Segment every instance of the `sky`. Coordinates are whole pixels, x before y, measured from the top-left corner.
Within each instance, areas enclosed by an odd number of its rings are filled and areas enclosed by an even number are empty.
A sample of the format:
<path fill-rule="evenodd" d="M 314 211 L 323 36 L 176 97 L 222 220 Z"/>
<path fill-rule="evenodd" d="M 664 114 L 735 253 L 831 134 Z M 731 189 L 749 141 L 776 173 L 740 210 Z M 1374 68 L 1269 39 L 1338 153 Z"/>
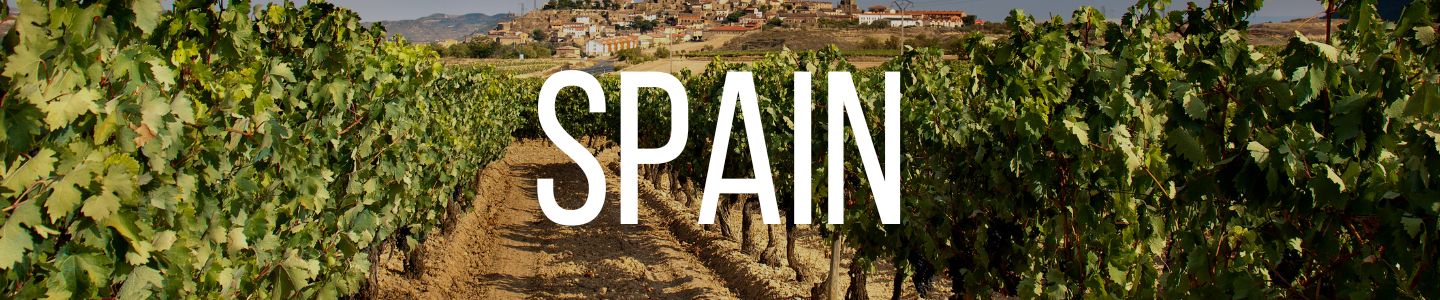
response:
<path fill-rule="evenodd" d="M 376 21 L 412 19 L 437 13 L 452 14 L 480 13 L 495 14 L 513 12 L 520 12 L 522 3 L 529 9 L 533 8 L 532 1 L 544 4 L 546 0 L 330 0 L 331 3 L 350 8 L 360 13 L 366 21 Z M 983 19 L 996 21 L 1003 20 L 1012 8 L 1022 8 L 1029 14 L 1041 17 L 1056 15 L 1068 17 L 1075 8 L 1086 5 L 1104 9 L 1109 16 L 1118 18 L 1124 10 L 1133 4 L 1135 0 L 1102 0 L 1080 1 L 1046 0 L 913 0 L 915 9 L 949 9 L 964 10 Z M 1315 16 L 1322 10 L 1317 0 L 1266 0 L 1264 9 L 1251 19 L 1258 22 L 1278 21 Z M 858 0 L 862 8 L 874 5 L 889 5 L 891 0 Z M 1176 7 L 1183 7 L 1185 0 L 1173 0 Z M 255 3 L 285 0 L 257 0 Z M 1197 3 L 1208 4 L 1208 0 L 1196 0 Z"/>

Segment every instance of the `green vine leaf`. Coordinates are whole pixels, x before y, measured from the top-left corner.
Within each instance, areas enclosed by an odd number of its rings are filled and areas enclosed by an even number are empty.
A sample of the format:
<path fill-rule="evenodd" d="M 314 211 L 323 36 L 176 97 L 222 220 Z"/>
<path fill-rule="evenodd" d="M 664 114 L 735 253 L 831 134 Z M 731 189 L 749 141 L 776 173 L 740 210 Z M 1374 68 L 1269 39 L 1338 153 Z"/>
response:
<path fill-rule="evenodd" d="M 120 207 L 120 200 L 112 191 L 106 190 L 86 200 L 81 210 L 84 215 L 98 222 L 102 222 L 118 211 Z"/>
<path fill-rule="evenodd" d="M 1440 113 L 1440 83 L 1427 82 L 1416 88 L 1415 94 L 1408 99 L 1404 110 L 1406 116 L 1415 117 L 1425 117 Z"/>
<path fill-rule="evenodd" d="M 13 170 L 8 171 L 3 181 L 3 186 L 12 193 L 7 198 L 16 196 L 28 190 L 30 186 L 43 178 L 49 177 L 53 173 L 57 160 L 54 156 L 55 152 L 49 149 L 41 149 L 34 156 L 24 161 Z"/>
<path fill-rule="evenodd" d="M 0 270 L 8 270 L 15 266 L 15 264 L 23 261 L 25 256 L 33 249 L 33 242 L 30 233 L 17 224 L 13 225 L 7 223 L 3 228 L 0 228 L 0 241 Z"/>
<path fill-rule="evenodd" d="M 157 25 L 158 21 L 161 16 L 162 8 L 161 4 L 159 0 L 131 0 L 131 7 L 136 18 L 136 25 L 143 33 L 151 33 Z"/>
<path fill-rule="evenodd" d="M 56 101 L 54 101 L 44 107 L 47 113 L 46 122 L 51 129 L 59 129 L 65 126 L 78 117 L 84 114 L 98 110 L 98 106 L 95 101 L 100 99 L 101 95 L 98 91 L 86 88 L 72 94 L 62 96 Z"/>

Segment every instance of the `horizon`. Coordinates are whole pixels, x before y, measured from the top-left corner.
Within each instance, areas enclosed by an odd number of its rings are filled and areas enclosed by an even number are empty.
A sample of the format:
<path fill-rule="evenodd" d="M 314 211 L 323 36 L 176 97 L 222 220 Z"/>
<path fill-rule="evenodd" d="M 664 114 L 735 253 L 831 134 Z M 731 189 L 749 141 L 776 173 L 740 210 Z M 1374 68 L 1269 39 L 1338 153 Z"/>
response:
<path fill-rule="evenodd" d="M 411 20 L 439 14 L 444 15 L 460 15 L 478 13 L 493 15 L 509 13 L 522 14 L 521 5 L 525 5 L 525 12 L 533 10 L 533 3 L 541 5 L 549 1 L 482 0 L 477 1 L 429 0 L 396 1 L 378 0 L 336 0 L 327 2 L 354 10 L 367 22 Z M 1003 2 L 991 0 L 914 0 L 913 10 L 963 10 L 984 20 L 995 21 L 1004 20 L 1012 9 L 1021 9 L 1036 18 L 1054 16 L 1068 17 L 1076 8 L 1083 6 L 1093 6 L 1105 12 L 1108 17 L 1119 17 L 1135 0 L 1048 1 L 1044 0 L 1012 0 Z M 1271 0 L 1266 2 L 1264 7 L 1250 19 L 1256 23 L 1281 21 L 1318 16 L 1322 10 L 1315 0 Z M 890 0 L 858 0 L 858 5 L 863 8 L 875 5 L 890 5 Z M 1172 1 L 1172 9 L 1183 8 L 1188 1 Z M 284 0 L 254 0 L 254 4 L 279 2 Z M 162 4 L 168 8 L 174 0 L 162 0 Z M 289 0 L 301 4 L 300 0 Z M 1200 4 L 1205 1 L 1192 1 Z"/>

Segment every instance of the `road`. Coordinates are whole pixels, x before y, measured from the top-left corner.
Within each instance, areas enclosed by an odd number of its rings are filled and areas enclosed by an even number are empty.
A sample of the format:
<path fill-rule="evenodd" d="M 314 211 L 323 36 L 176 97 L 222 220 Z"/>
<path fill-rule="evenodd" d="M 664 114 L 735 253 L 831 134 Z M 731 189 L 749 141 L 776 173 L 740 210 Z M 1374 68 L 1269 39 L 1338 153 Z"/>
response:
<path fill-rule="evenodd" d="M 609 60 L 598 60 L 595 65 L 581 70 L 590 74 L 596 76 L 615 71 L 614 62 Z"/>

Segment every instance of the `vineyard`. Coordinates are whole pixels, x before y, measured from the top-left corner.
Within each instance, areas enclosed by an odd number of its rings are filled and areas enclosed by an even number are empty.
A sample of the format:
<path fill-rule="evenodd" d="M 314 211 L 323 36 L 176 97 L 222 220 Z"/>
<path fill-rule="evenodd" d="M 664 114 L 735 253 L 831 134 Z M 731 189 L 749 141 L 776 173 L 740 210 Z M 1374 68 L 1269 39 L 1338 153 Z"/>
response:
<path fill-rule="evenodd" d="M 573 68 L 584 63 L 577 60 L 553 59 L 527 59 L 523 60 L 503 59 L 455 59 L 448 64 L 463 68 L 492 67 L 496 73 L 500 73 L 513 75 L 517 77 L 543 77 L 566 67 Z"/>
<path fill-rule="evenodd" d="M 502 153 L 518 116 L 499 75 L 483 70 L 442 70 L 434 53 L 401 40 L 387 40 L 380 29 L 361 27 L 357 14 L 326 4 L 266 6 L 253 11 L 247 2 L 177 1 L 173 11 L 163 12 L 159 1 L 17 1 L 20 11 L 16 29 L 6 36 L 3 107 L 3 194 L 6 200 L 0 258 L 5 298 L 141 298 L 151 295 L 233 298 L 251 296 L 331 298 L 359 292 L 380 244 L 414 245 L 460 209 L 452 199 L 465 192 L 476 170 Z"/>
<path fill-rule="evenodd" d="M 784 249 L 739 249 L 749 255 L 722 262 L 780 256 L 796 276 L 791 284 L 815 297 L 867 297 L 867 275 L 890 265 L 896 299 L 903 284 L 923 296 L 940 287 L 960 298 L 1007 296 L 1026 298 L 1185 298 L 1230 295 L 1249 298 L 1435 298 L 1440 291 L 1440 49 L 1436 37 L 1440 1 L 1414 1 L 1394 23 L 1379 19 L 1373 1 L 1344 1 L 1335 10 L 1348 21 L 1324 41 L 1297 36 L 1277 52 L 1250 45 L 1244 33 L 1258 1 L 1222 1 L 1188 11 L 1166 11 L 1170 1 L 1142 0 L 1114 21 L 1093 8 L 1080 8 L 1068 19 L 1037 20 L 1017 10 L 1006 21 L 1008 37 L 972 36 L 959 53 L 910 48 L 877 68 L 858 69 L 838 50 L 774 53 L 744 66 L 717 59 L 701 73 L 676 73 L 689 95 L 691 142 L 674 162 L 645 169 L 645 182 L 676 203 L 655 204 L 659 212 L 698 202 L 715 138 L 730 138 L 726 178 L 752 178 L 749 136 L 716 131 L 723 83 L 737 71 L 753 73 L 759 97 L 759 120 L 782 210 L 794 207 L 796 164 L 817 179 L 809 188 L 816 220 L 828 220 L 825 153 L 795 153 L 794 114 L 812 113 L 812 128 L 826 128 L 829 72 L 852 72 L 865 114 L 864 126 L 881 141 L 885 72 L 901 72 L 901 144 L 876 147 L 902 147 L 902 225 L 881 225 L 851 132 L 846 134 L 844 225 L 800 225 L 786 217 Z M 16 26 L 4 37 L 0 129 L 0 298 L 332 298 L 368 294 L 385 253 L 401 253 L 404 273 L 423 272 L 421 245 L 448 232 L 471 209 L 482 170 L 505 158 L 513 140 L 542 138 L 535 104 L 543 79 L 511 76 L 534 65 L 444 67 L 434 52 L 360 23 L 359 15 L 327 3 L 251 5 L 248 1 L 176 1 L 169 11 L 157 0 L 21 1 Z M 613 150 L 620 140 L 619 76 L 601 76 L 607 113 L 591 113 L 579 88 L 562 91 L 557 114 L 569 133 L 593 148 Z M 727 195 L 721 213 L 741 212 L 739 230 L 729 221 L 692 230 L 685 224 L 666 225 L 681 236 L 716 234 L 750 246 L 754 197 Z M 659 90 L 642 91 L 638 145 L 655 148 L 669 137 L 669 102 Z M 799 269 L 794 245 L 803 230 L 814 230 L 831 245 L 829 275 Z M 796 111 L 796 72 L 811 72 L 811 97 L 812 111 Z M 753 292 L 744 278 L 723 278 L 742 297 L 771 294 Z M 817 130 L 808 149 L 827 149 L 827 137 Z M 845 271 L 835 262 L 844 252 L 852 258 Z"/>

